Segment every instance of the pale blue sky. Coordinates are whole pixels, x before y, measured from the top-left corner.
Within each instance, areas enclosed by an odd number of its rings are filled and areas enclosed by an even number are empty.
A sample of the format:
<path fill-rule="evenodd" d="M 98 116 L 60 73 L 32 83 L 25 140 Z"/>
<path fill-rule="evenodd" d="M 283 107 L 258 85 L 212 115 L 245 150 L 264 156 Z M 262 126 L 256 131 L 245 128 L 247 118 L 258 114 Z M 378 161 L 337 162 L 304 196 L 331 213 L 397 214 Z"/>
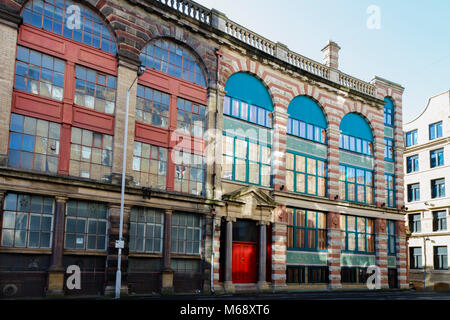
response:
<path fill-rule="evenodd" d="M 339 69 L 348 74 L 369 82 L 376 75 L 400 84 L 405 88 L 403 99 L 403 119 L 405 123 L 416 117 L 426 105 L 430 97 L 450 89 L 450 0 L 430 0 L 426 1 L 410 0 L 303 0 L 196 0 L 207 8 L 214 8 L 226 14 L 228 18 L 275 42 L 279 41 L 288 46 L 291 50 L 322 63 L 322 49 L 330 38 L 340 45 Z M 381 15 L 380 29 L 369 29 L 366 24 L 370 16 L 366 11 L 370 5 L 379 6 Z"/>

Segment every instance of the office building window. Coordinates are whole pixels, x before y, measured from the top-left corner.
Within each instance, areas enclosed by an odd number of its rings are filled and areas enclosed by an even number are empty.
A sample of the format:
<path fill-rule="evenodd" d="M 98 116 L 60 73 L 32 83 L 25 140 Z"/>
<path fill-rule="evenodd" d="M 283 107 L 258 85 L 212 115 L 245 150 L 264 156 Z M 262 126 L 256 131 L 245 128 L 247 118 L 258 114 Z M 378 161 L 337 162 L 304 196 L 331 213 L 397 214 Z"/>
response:
<path fill-rule="evenodd" d="M 225 96 L 224 101 L 223 110 L 223 114 L 247 121 L 256 124 L 269 128 L 273 127 L 272 126 L 272 113 L 268 110 L 262 107 L 250 104 L 247 103 L 238 99 Z"/>
<path fill-rule="evenodd" d="M 419 201 L 420 199 L 420 184 L 418 183 L 414 183 L 416 184 L 411 184 L 407 186 L 408 200 L 408 202 Z"/>
<path fill-rule="evenodd" d="M 443 148 L 435 150 L 431 151 L 430 152 L 430 167 L 432 168 L 444 165 L 444 150 Z"/>
<path fill-rule="evenodd" d="M 173 213 L 172 217 L 171 234 L 171 252 L 175 254 L 200 254 L 201 242 L 201 218 L 199 215 L 191 213 Z"/>
<path fill-rule="evenodd" d="M 447 246 L 436 246 L 433 248 L 434 252 L 434 269 L 439 270 L 447 270 L 448 268 L 448 261 Z"/>
<path fill-rule="evenodd" d="M 166 190 L 167 162 L 167 148 L 152 145 L 136 141 L 134 143 L 133 166 L 133 174 L 135 182 L 139 185 L 145 187 L 149 186 L 156 189 Z"/>
<path fill-rule="evenodd" d="M 396 251 L 396 228 L 395 221 L 389 220 L 387 220 L 387 224 L 388 246 L 387 250 L 389 255 L 395 255 Z"/>
<path fill-rule="evenodd" d="M 326 250 L 327 246 L 327 216 L 325 213 L 307 210 L 291 208 L 287 208 L 288 216 L 288 248 L 307 250 Z"/>
<path fill-rule="evenodd" d="M 432 198 L 436 198 L 445 197 L 445 179 L 443 178 L 441 179 L 439 179 L 431 180 L 431 196 Z"/>
<path fill-rule="evenodd" d="M 366 253 L 375 253 L 375 239 L 374 220 L 369 218 L 352 216 L 348 215 L 341 215 L 340 219 L 342 246 L 343 251 Z"/>
<path fill-rule="evenodd" d="M 419 170 L 419 156 L 417 155 L 413 155 L 415 156 L 409 156 L 406 161 L 407 163 L 407 173 L 415 172 Z"/>
<path fill-rule="evenodd" d="M 384 175 L 385 179 L 385 195 L 386 203 L 387 207 L 394 208 L 395 206 L 395 190 L 394 175 L 390 174 L 386 174 Z"/>
<path fill-rule="evenodd" d="M 413 130 L 406 133 L 406 147 L 413 146 L 411 145 L 416 145 L 418 142 L 418 134 L 417 130 Z"/>
<path fill-rule="evenodd" d="M 202 156 L 179 151 L 175 151 L 174 162 L 175 166 L 174 185 L 174 190 L 179 192 L 188 193 L 196 195 L 203 195 L 203 190 L 204 182 L 205 168 L 204 164 L 205 160 Z"/>
<path fill-rule="evenodd" d="M 318 159 L 298 154 L 287 152 L 286 155 L 286 190 L 320 196 L 325 196 L 326 192 L 326 160 Z"/>
<path fill-rule="evenodd" d="M 163 239 L 163 229 L 164 213 L 160 210 L 139 207 L 132 207 L 130 215 L 130 231 L 129 250 L 133 252 L 158 253 L 162 253 Z"/>
<path fill-rule="evenodd" d="M 5 247 L 26 248 L 50 248 L 53 228 L 54 202 L 53 198 L 47 197 L 13 193 L 8 193 L 4 199 L 1 236 L 1 246 Z"/>
<path fill-rule="evenodd" d="M 107 232 L 107 208 L 105 204 L 96 202 L 72 200 L 67 201 L 66 223 L 65 228 L 65 249 L 88 250 L 106 250 Z"/>
<path fill-rule="evenodd" d="M 393 139 L 387 138 L 385 138 L 385 145 L 384 158 L 386 161 L 390 161 L 393 162 L 394 160 L 394 154 Z"/>
<path fill-rule="evenodd" d="M 422 248 L 420 247 L 410 247 L 410 268 L 413 269 L 420 269 L 423 267 L 422 264 Z"/>
<path fill-rule="evenodd" d="M 352 167 L 344 165 L 340 165 L 339 168 L 340 172 L 339 181 L 339 195 L 340 199 L 353 202 L 368 204 L 373 204 L 373 189 L 374 185 L 373 176 L 373 171 L 365 169 Z"/>
<path fill-rule="evenodd" d="M 206 107 L 202 105 L 197 104 L 184 99 L 178 98 L 177 101 L 177 129 L 182 131 L 184 134 L 191 135 L 195 137 L 203 137 L 204 132 L 206 127 Z"/>
<path fill-rule="evenodd" d="M 421 232 L 421 215 L 419 214 L 410 214 L 409 217 L 409 227 L 411 232 L 413 233 L 417 233 Z"/>
<path fill-rule="evenodd" d="M 65 65 L 64 61 L 42 53 L 21 46 L 17 46 L 17 55 L 15 79 L 14 88 L 42 96 L 60 101 L 62 101 L 63 95 Z"/>
<path fill-rule="evenodd" d="M 432 140 L 437 138 L 442 137 L 442 121 L 435 123 L 429 125 L 429 139 Z"/>
<path fill-rule="evenodd" d="M 16 114 L 11 114 L 10 133 L 8 163 L 9 166 L 46 172 L 57 173 L 58 169 L 58 161 L 60 141 L 60 124 L 55 123 L 43 120 Z"/>
<path fill-rule="evenodd" d="M 433 231 L 443 231 L 447 230 L 447 221 L 446 217 L 447 213 L 446 210 L 439 210 L 441 211 L 436 211 L 432 212 L 433 216 Z"/>

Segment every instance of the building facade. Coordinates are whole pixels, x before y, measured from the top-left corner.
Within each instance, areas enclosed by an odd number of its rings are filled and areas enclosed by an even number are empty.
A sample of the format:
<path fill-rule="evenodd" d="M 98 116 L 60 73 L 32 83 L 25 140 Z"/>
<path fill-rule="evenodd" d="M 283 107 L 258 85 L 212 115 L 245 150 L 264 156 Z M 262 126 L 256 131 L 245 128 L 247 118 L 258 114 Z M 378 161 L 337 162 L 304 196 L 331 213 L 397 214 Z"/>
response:
<path fill-rule="evenodd" d="M 404 124 L 406 148 L 404 152 L 405 166 L 405 192 L 407 212 L 406 219 L 411 236 L 408 242 L 409 246 L 409 271 L 410 279 L 416 287 L 428 290 L 449 290 L 450 280 L 450 272 L 448 268 L 448 257 L 450 242 L 450 233 L 447 225 L 450 203 L 449 187 L 450 167 L 448 163 L 450 156 L 450 125 L 449 121 L 450 107 L 450 90 L 429 99 L 428 104 L 421 114 L 413 120 Z"/>
<path fill-rule="evenodd" d="M 0 139 L 0 180 L 1 198 L 0 293 L 6 297 L 57 295 L 106 295 L 114 292 L 118 253 L 116 242 L 120 237 L 121 186 L 122 166 L 126 159 L 126 185 L 123 221 L 124 247 L 121 254 L 122 292 L 129 294 L 297 290 L 303 288 L 366 288 L 367 267 L 378 266 L 381 288 L 408 288 L 403 188 L 402 86 L 376 76 L 369 84 L 339 71 L 339 46 L 331 40 L 323 49 L 323 64 L 310 60 L 231 21 L 224 14 L 189 1 L 138 1 L 6 0 L 0 8 L 2 53 L 0 77 Z M 80 286 L 69 285 L 74 268 L 81 271 Z M 127 100 L 129 106 L 127 148 L 123 149 Z M 139 65 L 146 65 L 146 72 L 135 81 Z"/>

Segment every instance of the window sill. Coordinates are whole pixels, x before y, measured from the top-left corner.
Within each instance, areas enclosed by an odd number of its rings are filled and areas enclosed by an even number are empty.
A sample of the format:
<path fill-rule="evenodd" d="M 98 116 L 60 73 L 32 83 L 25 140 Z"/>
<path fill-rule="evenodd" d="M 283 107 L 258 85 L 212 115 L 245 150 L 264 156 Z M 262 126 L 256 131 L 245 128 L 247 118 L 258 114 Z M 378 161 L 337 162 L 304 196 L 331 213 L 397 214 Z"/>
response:
<path fill-rule="evenodd" d="M 107 253 L 105 249 L 105 251 L 95 250 L 84 250 L 68 249 L 64 249 L 64 254 L 71 255 L 78 255 L 101 256 L 107 256 Z"/>
<path fill-rule="evenodd" d="M 6 247 L 0 247 L 0 253 L 13 253 L 32 254 L 48 254 L 48 255 L 52 254 L 52 249 L 46 249 L 30 248 L 26 248 Z"/>
<path fill-rule="evenodd" d="M 161 258 L 164 256 L 160 253 L 149 253 L 133 252 L 128 254 L 128 257 L 139 258 Z"/>
<path fill-rule="evenodd" d="M 199 254 L 192 255 L 180 254 L 171 254 L 171 258 L 176 259 L 196 259 L 194 260 L 202 259 L 202 256 Z"/>

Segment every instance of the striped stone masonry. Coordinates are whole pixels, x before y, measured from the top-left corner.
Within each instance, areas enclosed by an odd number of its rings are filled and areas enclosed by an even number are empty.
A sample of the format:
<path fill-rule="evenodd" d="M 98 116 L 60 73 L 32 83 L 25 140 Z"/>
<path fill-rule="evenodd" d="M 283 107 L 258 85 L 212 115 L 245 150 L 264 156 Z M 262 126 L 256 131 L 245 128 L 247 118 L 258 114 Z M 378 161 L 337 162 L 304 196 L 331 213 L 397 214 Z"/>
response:
<path fill-rule="evenodd" d="M 331 212 L 327 214 L 328 222 L 328 247 L 327 264 L 329 271 L 329 283 L 328 285 L 329 289 L 337 289 L 342 288 L 341 281 L 341 262 L 340 264 L 341 256 L 341 241 L 340 218 L 340 214 L 338 213 Z"/>
<path fill-rule="evenodd" d="M 396 241 L 396 267 L 397 271 L 398 281 L 399 288 L 404 289 L 408 289 L 409 287 L 408 261 L 407 242 L 405 231 L 405 221 L 401 220 L 396 221 L 396 228 L 397 232 Z"/>
<path fill-rule="evenodd" d="M 281 190 L 282 186 L 286 185 L 285 178 L 286 154 L 286 130 L 285 130 L 288 117 L 287 113 L 283 113 L 275 111 L 273 114 L 274 131 L 272 137 L 272 149 L 273 157 L 272 155 L 273 163 L 272 169 L 273 171 L 273 185 L 275 190 Z M 286 108 L 285 106 L 280 108 Z"/>
<path fill-rule="evenodd" d="M 375 242 L 376 254 L 376 265 L 380 268 L 381 289 L 389 288 L 388 281 L 388 265 L 387 244 L 386 221 L 386 219 L 382 219 L 378 218 L 375 222 L 376 228 Z"/>
<path fill-rule="evenodd" d="M 278 222 L 272 224 L 272 286 L 274 290 L 280 290 L 286 287 L 286 259 L 287 227 L 285 223 Z"/>
<path fill-rule="evenodd" d="M 334 196 L 339 195 L 339 140 L 340 132 L 335 126 L 327 128 L 328 150 L 328 159 L 327 157 L 328 171 L 327 183 L 328 197 L 332 200 L 334 200 Z"/>

